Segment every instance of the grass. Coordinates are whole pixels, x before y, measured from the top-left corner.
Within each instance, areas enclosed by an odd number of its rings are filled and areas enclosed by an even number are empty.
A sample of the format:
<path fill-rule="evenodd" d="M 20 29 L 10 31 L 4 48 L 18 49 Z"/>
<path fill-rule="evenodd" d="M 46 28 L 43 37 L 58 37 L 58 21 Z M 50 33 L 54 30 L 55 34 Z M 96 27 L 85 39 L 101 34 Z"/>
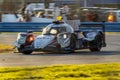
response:
<path fill-rule="evenodd" d="M 13 46 L 2 44 L 0 44 L 0 53 L 4 52 L 13 51 Z"/>
<path fill-rule="evenodd" d="M 103 64 L 92 64 L 76 65 L 60 65 L 46 66 L 42 67 L 38 66 L 34 67 L 1 67 L 0 70 L 0 80 L 120 80 L 120 63 L 105 63 Z"/>

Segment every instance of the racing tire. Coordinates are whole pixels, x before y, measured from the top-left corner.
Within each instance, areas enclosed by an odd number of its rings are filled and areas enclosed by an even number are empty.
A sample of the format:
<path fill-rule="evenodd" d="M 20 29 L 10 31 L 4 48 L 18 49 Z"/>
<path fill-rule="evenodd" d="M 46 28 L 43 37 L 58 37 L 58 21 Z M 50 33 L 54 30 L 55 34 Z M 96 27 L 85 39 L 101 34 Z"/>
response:
<path fill-rule="evenodd" d="M 76 47 L 76 40 L 77 36 L 75 34 L 71 34 L 70 41 L 70 48 L 72 49 L 67 52 L 70 53 L 74 53 L 74 51 Z"/>
<path fill-rule="evenodd" d="M 20 46 L 20 48 L 17 48 L 18 52 L 22 53 L 23 54 L 28 55 L 32 53 L 33 51 L 28 50 L 30 51 L 23 51 L 23 46 Z"/>
<path fill-rule="evenodd" d="M 31 54 L 33 52 L 31 51 L 25 51 L 23 52 L 22 53 L 22 54 L 27 55 Z"/>
<path fill-rule="evenodd" d="M 92 41 L 89 43 L 90 47 L 89 48 L 91 52 L 99 52 L 101 50 L 102 46 L 102 41 L 101 36 L 96 36 L 96 39 Z"/>
<path fill-rule="evenodd" d="M 75 34 L 71 34 L 70 43 L 71 48 L 75 49 L 76 43 L 76 35 Z"/>

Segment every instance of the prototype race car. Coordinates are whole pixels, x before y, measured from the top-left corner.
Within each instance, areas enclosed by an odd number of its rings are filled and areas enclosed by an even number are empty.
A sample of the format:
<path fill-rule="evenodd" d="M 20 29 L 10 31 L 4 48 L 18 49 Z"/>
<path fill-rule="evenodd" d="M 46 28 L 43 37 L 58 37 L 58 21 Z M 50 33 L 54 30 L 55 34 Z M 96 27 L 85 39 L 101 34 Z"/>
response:
<path fill-rule="evenodd" d="M 92 28 L 89 23 L 89 25 L 80 25 L 80 30 L 76 31 L 74 31 L 73 27 L 70 25 L 62 21 L 55 21 L 51 24 L 50 24 L 42 30 L 42 34 L 37 36 L 34 35 L 32 31 L 25 32 L 19 33 L 16 41 L 15 42 L 15 47 L 17 48 L 18 52 L 25 54 L 30 54 L 34 51 L 41 51 L 54 52 L 58 52 L 71 53 L 75 51 L 75 50 L 84 49 L 90 49 L 90 51 L 100 51 L 102 47 L 105 47 L 106 45 L 105 40 L 105 36 L 104 31 L 105 33 L 104 26 L 100 24 L 101 25 L 95 26 L 97 25 L 92 25 Z"/>

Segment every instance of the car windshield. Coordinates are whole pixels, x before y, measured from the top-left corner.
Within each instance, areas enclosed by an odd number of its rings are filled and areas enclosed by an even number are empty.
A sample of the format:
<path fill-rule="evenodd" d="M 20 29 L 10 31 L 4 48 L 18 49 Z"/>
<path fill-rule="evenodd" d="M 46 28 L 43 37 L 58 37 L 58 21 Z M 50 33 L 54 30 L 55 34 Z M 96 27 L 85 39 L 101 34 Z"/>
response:
<path fill-rule="evenodd" d="M 46 27 L 45 29 L 44 27 L 42 34 L 45 35 L 55 35 L 59 33 L 66 32 L 66 28 L 64 27 Z"/>

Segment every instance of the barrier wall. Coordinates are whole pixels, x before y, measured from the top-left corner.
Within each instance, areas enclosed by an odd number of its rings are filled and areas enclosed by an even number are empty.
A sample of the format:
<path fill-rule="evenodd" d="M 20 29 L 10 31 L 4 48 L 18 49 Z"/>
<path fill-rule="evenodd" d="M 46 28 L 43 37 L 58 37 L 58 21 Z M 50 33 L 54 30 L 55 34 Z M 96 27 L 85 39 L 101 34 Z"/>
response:
<path fill-rule="evenodd" d="M 51 23 L 38 23 L 32 22 L 33 23 L 29 22 L 21 23 L 23 22 L 19 23 L 21 22 L 14 22 L 16 23 L 12 22 L 13 23 L 7 22 L 1 22 L 0 25 L 0 32 L 26 32 L 28 30 L 32 30 L 36 32 L 37 32 L 41 31 L 43 27 L 47 26 L 47 25 Z M 104 24 L 105 26 L 105 31 L 108 32 L 120 32 L 120 23 L 116 22 L 112 23 L 104 22 L 106 23 L 98 22 L 81 22 L 81 24 Z"/>
<path fill-rule="evenodd" d="M 19 23 L 21 22 L 11 22 L 13 23 L 7 22 L 3 22 L 1 23 L 0 24 L 0 32 L 26 32 L 28 30 L 32 30 L 36 32 L 37 32 L 41 31 L 43 27 L 47 26 L 49 24 L 51 23 L 37 23 L 33 22 L 35 23 L 31 22 L 33 23 L 29 22 L 21 23 L 23 22 Z"/>
<path fill-rule="evenodd" d="M 107 32 L 120 32 L 120 22 L 116 22 L 112 23 L 105 23 L 105 28 Z"/>

